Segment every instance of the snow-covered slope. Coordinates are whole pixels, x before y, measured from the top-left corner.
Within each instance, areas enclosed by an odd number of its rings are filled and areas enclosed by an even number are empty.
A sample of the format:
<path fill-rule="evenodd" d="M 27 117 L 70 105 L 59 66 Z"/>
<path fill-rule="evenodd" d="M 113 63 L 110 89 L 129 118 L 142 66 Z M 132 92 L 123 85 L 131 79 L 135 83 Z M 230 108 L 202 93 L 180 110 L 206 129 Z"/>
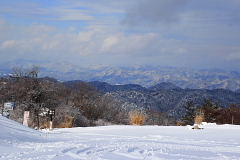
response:
<path fill-rule="evenodd" d="M 23 126 L 23 125 L 18 123 L 18 122 L 13 121 L 4 117 L 0 116 L 0 144 L 3 140 L 8 141 L 18 141 L 23 142 L 37 140 L 41 137 L 42 133 L 27 127 Z"/>
<path fill-rule="evenodd" d="M 19 159 L 24 160 L 75 160 L 140 160 L 185 159 L 197 160 L 204 159 L 220 160 L 227 159 L 240 159 L 240 126 L 225 125 L 219 126 L 205 126 L 205 129 L 201 130 L 192 130 L 185 127 L 143 126 L 117 126 L 95 127 L 82 128 L 62 129 L 56 129 L 50 133 L 42 133 L 39 137 L 39 132 L 31 130 L 5 119 L 1 118 L 0 124 L 1 128 L 0 133 L 1 140 L 0 147 L 0 160 L 15 160 Z M 34 136 L 32 140 L 25 138 L 29 136 Z M 1 124 L 7 122 L 9 127 L 3 125 Z M 6 144 L 12 147 L 5 147 Z M 14 138 L 16 136 L 19 138 Z"/>
<path fill-rule="evenodd" d="M 21 148 L 21 144 L 28 143 L 37 143 L 42 142 L 44 141 L 43 137 L 42 139 L 43 133 L 37 131 L 24 126 L 14 121 L 8 119 L 4 117 L 0 116 L 0 159 L 7 160 L 9 159 L 13 159 L 17 158 L 19 154 L 28 149 L 19 149 Z M 5 155 L 9 155 L 14 154 L 15 156 L 15 158 L 12 157 L 10 158 L 5 157 Z"/>

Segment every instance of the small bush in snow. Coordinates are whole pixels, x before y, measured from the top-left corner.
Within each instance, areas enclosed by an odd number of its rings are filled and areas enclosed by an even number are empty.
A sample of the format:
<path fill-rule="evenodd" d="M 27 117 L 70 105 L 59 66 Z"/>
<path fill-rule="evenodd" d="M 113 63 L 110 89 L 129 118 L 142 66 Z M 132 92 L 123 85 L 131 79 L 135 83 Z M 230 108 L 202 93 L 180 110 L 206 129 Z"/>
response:
<path fill-rule="evenodd" d="M 129 123 L 132 125 L 143 125 L 146 119 L 146 117 L 145 113 L 144 113 L 140 111 L 131 111 L 129 114 Z"/>
<path fill-rule="evenodd" d="M 58 128 L 72 128 L 73 126 L 74 121 L 74 117 L 69 116 L 65 116 L 64 119 L 64 121 L 59 124 L 57 124 L 59 125 L 54 127 Z"/>

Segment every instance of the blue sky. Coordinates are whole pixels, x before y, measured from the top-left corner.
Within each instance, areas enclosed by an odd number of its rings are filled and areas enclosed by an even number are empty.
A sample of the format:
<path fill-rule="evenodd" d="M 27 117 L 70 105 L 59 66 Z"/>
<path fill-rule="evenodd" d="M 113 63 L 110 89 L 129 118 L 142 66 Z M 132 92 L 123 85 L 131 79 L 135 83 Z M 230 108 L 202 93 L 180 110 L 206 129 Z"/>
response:
<path fill-rule="evenodd" d="M 231 70 L 239 70 L 240 66 L 240 0 L 166 0 L 98 0 L 14 0 L 8 1 L 4 0 L 0 0 L 0 48 L 1 62 L 26 60 L 31 61 L 37 60 L 51 63 L 62 62 L 68 62 L 79 66 L 98 65 L 98 64 L 127 66 L 136 65 L 157 65 L 196 68 L 217 68 Z"/>

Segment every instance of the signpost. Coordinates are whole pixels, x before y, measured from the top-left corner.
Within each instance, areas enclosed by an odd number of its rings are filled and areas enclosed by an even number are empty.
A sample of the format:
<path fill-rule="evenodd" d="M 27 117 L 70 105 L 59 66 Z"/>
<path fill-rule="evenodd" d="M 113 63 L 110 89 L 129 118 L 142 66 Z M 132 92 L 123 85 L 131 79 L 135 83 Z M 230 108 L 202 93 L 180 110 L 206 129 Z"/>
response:
<path fill-rule="evenodd" d="M 52 124 L 53 118 L 55 115 L 55 110 L 51 109 L 48 111 L 49 118 L 50 116 L 49 129 L 52 130 Z"/>
<path fill-rule="evenodd" d="M 49 129 L 52 130 L 53 126 L 53 119 L 55 115 L 55 110 L 54 109 L 50 109 L 46 107 L 44 108 L 42 108 L 40 114 L 38 115 L 43 116 L 48 116 L 50 120 L 49 123 Z"/>
<path fill-rule="evenodd" d="M 3 116 L 9 118 L 10 114 L 9 111 L 10 111 L 14 110 L 15 106 L 15 103 L 13 102 L 5 102 L 3 105 L 2 114 Z"/>
<path fill-rule="evenodd" d="M 13 102 L 7 102 L 5 103 L 4 104 L 4 110 L 8 110 L 9 111 L 14 109 L 15 105 L 15 103 Z"/>

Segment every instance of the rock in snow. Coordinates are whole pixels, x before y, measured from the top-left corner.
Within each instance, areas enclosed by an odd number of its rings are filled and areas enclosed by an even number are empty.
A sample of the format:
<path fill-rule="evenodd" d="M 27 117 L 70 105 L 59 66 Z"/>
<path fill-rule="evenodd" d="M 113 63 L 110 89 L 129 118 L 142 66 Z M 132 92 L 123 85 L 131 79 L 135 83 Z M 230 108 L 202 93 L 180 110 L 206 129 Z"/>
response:
<path fill-rule="evenodd" d="M 79 128 L 55 129 L 50 132 L 42 132 L 33 130 L 25 127 L 17 123 L 2 117 L 0 117 L 0 160 L 15 160 L 19 159 L 24 160 L 94 160 L 140 160 L 185 159 L 197 160 L 202 159 L 240 159 L 240 126 L 226 125 L 206 125 L 203 130 L 191 130 L 186 127 L 172 126 L 115 126 L 95 127 Z"/>

